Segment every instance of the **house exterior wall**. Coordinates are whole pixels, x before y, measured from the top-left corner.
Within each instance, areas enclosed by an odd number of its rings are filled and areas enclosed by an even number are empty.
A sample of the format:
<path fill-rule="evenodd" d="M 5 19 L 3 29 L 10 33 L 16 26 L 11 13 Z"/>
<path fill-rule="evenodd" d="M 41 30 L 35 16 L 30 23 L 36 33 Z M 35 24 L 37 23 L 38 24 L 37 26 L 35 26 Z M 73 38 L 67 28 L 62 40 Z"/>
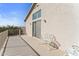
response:
<path fill-rule="evenodd" d="M 27 31 L 27 35 L 28 33 L 31 37 L 32 33 L 32 26 L 31 24 L 31 28 L 29 24 L 31 22 L 32 24 L 32 14 L 40 9 L 41 9 L 42 14 L 41 12 L 42 17 L 40 18 L 41 20 L 41 36 L 44 37 L 47 35 L 45 34 L 49 35 L 47 34 L 52 34 L 56 36 L 56 40 L 61 44 L 61 50 L 62 48 L 65 49 L 70 48 L 74 42 L 78 42 L 77 43 L 79 42 L 78 38 L 79 40 L 78 34 L 79 36 L 79 29 L 78 31 L 79 27 L 78 24 L 79 26 L 79 19 L 78 21 L 79 17 L 78 14 L 79 16 L 78 10 L 79 12 L 79 4 L 62 4 L 56 3 L 58 4 L 52 3 L 53 4 L 43 3 L 38 3 L 39 7 L 35 8 L 30 15 L 26 23 L 27 25 L 26 24 Z M 43 21 L 46 20 L 46 23 Z"/>
<path fill-rule="evenodd" d="M 32 36 L 32 14 L 29 15 L 31 16 L 29 16 L 27 21 L 26 22 L 26 33 L 28 36 Z"/>
<path fill-rule="evenodd" d="M 41 9 L 39 7 L 35 7 L 37 8 L 34 8 L 32 12 L 28 18 L 26 22 L 26 33 L 28 36 L 32 36 L 32 21 L 33 23 L 32 17 L 33 13 L 34 13 L 39 10 Z M 41 19 L 41 18 L 40 16 L 40 18 L 33 20 L 36 21 Z"/>
<path fill-rule="evenodd" d="M 42 10 L 42 25 L 41 23 L 42 29 L 41 33 L 42 35 L 41 36 L 45 37 L 46 33 L 48 36 L 48 34 L 52 34 L 55 35 L 56 39 L 60 44 L 61 46 L 61 50 L 62 48 L 65 49 L 70 48 L 74 42 L 78 41 L 78 37 L 77 39 L 76 35 L 78 31 L 77 30 L 77 26 L 79 25 L 77 25 L 75 20 L 77 19 L 78 18 L 79 19 L 78 17 L 75 19 L 75 15 L 76 16 L 79 14 L 77 12 L 77 15 L 76 14 L 74 15 L 75 10 L 79 11 L 77 9 L 76 7 L 74 11 L 74 5 L 76 4 L 40 4 L 40 6 Z M 43 21 L 46 20 L 46 23 Z"/>

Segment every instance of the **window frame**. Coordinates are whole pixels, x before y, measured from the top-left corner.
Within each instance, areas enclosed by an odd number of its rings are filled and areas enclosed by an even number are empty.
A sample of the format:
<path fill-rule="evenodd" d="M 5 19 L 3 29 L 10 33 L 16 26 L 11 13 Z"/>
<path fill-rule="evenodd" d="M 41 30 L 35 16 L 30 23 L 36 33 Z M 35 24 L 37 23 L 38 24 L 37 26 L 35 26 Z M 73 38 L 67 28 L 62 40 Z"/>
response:
<path fill-rule="evenodd" d="M 41 17 L 41 9 L 39 10 L 34 13 L 33 12 L 32 19 L 33 20 L 34 20 Z"/>

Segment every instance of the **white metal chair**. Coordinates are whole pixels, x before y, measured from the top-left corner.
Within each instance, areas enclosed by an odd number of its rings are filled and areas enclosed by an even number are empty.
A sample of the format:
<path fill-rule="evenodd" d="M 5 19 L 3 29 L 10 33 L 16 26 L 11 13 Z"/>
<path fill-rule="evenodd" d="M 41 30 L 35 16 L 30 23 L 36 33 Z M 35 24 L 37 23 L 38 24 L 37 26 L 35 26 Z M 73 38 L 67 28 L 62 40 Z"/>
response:
<path fill-rule="evenodd" d="M 42 38 L 44 42 L 43 44 L 47 44 L 53 48 L 55 49 L 59 49 L 60 45 L 58 41 L 57 41 L 55 36 L 51 34 L 45 34 L 44 38 L 43 36 Z M 49 50 L 52 50 L 50 47 Z"/>
<path fill-rule="evenodd" d="M 73 43 L 72 47 L 67 49 L 66 51 L 66 55 L 71 56 L 79 56 L 79 47 L 77 43 Z"/>

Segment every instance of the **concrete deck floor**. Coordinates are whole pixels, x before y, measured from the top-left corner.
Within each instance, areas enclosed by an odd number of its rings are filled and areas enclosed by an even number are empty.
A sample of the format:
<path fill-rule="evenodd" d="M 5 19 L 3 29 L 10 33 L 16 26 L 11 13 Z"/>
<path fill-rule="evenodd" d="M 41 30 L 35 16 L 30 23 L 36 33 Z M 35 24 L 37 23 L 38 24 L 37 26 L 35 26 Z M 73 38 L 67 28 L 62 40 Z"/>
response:
<path fill-rule="evenodd" d="M 6 49 L 4 53 L 4 56 L 36 56 L 37 55 L 25 42 L 18 36 L 10 36 L 8 41 Z"/>
<path fill-rule="evenodd" d="M 60 49 L 54 49 L 53 47 L 48 44 L 43 44 L 46 43 L 42 40 L 35 37 L 33 37 L 25 35 L 21 35 L 21 36 L 33 49 L 41 56 L 64 56 L 65 55 L 65 51 Z M 50 49 L 51 49 L 51 50 L 50 51 Z"/>

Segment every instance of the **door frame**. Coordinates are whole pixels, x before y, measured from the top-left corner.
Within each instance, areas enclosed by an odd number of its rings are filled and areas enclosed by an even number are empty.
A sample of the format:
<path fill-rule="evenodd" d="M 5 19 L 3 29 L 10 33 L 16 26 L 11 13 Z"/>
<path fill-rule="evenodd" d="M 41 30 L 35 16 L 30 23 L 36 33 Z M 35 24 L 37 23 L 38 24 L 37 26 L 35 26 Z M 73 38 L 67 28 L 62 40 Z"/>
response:
<path fill-rule="evenodd" d="M 41 19 L 38 20 L 32 22 L 32 36 L 33 36 L 38 38 L 36 34 L 36 22 L 40 21 L 41 24 L 41 22 Z M 41 29 L 40 30 L 40 39 L 41 37 Z M 40 23 L 40 29 L 41 27 L 41 25 Z M 35 23 L 35 24 L 34 25 L 34 23 Z M 35 27 L 34 28 L 34 26 L 35 26 Z M 34 31 L 35 31 L 35 32 L 34 33 Z"/>

